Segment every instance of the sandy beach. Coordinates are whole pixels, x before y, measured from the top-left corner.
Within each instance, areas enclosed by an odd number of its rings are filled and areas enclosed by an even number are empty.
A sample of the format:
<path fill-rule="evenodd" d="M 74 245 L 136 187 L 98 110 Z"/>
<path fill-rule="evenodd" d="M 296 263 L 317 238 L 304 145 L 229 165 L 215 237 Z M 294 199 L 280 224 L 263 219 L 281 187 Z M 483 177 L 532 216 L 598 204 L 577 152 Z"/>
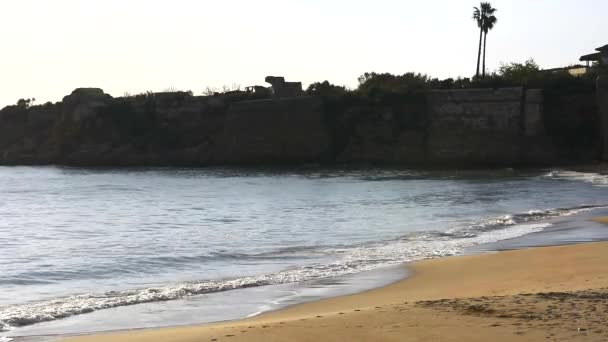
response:
<path fill-rule="evenodd" d="M 598 217 L 593 220 L 600 223 L 608 224 L 608 217 Z"/>
<path fill-rule="evenodd" d="M 71 342 L 128 341 L 166 341 L 183 342 L 206 341 L 488 341 L 562 341 L 566 340 L 595 341 L 608 341 L 608 330 L 605 326 L 608 316 L 608 243 L 590 243 L 577 245 L 537 248 L 469 256 L 460 256 L 417 262 L 407 266 L 414 272 L 412 277 L 392 285 L 358 294 L 303 304 L 244 320 L 207 325 L 131 331 L 67 338 Z"/>

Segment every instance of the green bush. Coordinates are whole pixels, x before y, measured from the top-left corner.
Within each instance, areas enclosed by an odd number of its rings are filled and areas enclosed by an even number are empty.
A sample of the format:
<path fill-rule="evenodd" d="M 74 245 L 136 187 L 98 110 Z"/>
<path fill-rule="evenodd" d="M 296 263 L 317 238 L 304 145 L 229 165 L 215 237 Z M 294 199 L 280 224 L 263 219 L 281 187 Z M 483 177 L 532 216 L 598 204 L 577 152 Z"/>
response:
<path fill-rule="evenodd" d="M 515 84 L 519 84 L 524 85 L 540 78 L 542 73 L 540 67 L 532 58 L 523 63 L 514 63 L 502 64 L 499 68 L 498 72 L 498 76 L 504 79 L 509 82 L 513 82 Z"/>
<path fill-rule="evenodd" d="M 346 87 L 334 85 L 330 83 L 327 80 L 323 82 L 317 82 L 309 85 L 306 91 L 307 94 L 313 96 L 318 96 L 331 97 L 342 96 L 348 93 L 350 91 Z"/>
<path fill-rule="evenodd" d="M 374 95 L 378 93 L 409 94 L 416 92 L 422 92 L 429 89 L 433 81 L 430 77 L 424 74 L 410 72 L 402 75 L 395 75 L 387 73 L 380 74 L 372 72 L 373 73 L 366 73 L 358 78 L 359 84 L 357 91 L 365 96 L 374 97 Z"/>

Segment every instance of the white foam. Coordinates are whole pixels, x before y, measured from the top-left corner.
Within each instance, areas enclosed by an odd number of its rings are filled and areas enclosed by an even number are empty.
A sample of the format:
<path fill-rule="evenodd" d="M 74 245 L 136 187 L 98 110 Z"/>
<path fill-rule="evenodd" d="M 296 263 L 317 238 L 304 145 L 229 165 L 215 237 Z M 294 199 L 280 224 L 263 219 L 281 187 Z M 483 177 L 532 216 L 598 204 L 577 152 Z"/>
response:
<path fill-rule="evenodd" d="M 554 179 L 562 180 L 579 181 L 583 182 L 590 183 L 597 186 L 608 186 L 608 175 L 590 172 L 564 171 L 559 170 L 555 171 L 551 171 L 543 177 Z"/>
<path fill-rule="evenodd" d="M 552 225 L 549 223 L 538 223 L 536 224 L 527 224 L 515 225 L 502 230 L 484 232 L 476 236 L 455 239 L 451 238 L 438 238 L 433 241 L 425 240 L 407 240 L 385 245 L 374 247 L 361 247 L 350 253 L 347 258 L 353 261 L 374 260 L 386 260 L 381 265 L 388 266 L 399 263 L 423 259 L 441 257 L 453 255 L 461 253 L 466 249 L 472 246 L 500 241 L 517 237 L 540 231 Z"/>
<path fill-rule="evenodd" d="M 54 320 L 104 309 L 150 302 L 173 300 L 195 295 L 224 291 L 248 287 L 300 282 L 351 274 L 416 260 L 448 256 L 461 253 L 469 247 L 513 238 L 540 231 L 552 224 L 548 223 L 532 223 L 553 216 L 571 215 L 582 210 L 590 210 L 586 207 L 572 209 L 536 210 L 526 213 L 496 217 L 475 224 L 452 230 L 449 235 L 436 232 L 421 233 L 396 240 L 358 246 L 328 249 L 323 251 L 338 258 L 333 262 L 324 264 L 315 264 L 284 270 L 279 272 L 239 278 L 172 284 L 158 287 L 73 296 L 29 304 L 0 308 L 0 330 L 46 321 Z"/>

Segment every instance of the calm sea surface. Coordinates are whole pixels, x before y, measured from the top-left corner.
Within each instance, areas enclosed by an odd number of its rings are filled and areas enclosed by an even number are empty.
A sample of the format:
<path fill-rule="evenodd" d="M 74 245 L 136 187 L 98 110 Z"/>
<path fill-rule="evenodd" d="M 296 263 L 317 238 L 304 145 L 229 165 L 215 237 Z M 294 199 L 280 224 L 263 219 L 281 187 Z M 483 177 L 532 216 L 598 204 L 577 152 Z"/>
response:
<path fill-rule="evenodd" d="M 358 279 L 372 287 L 382 283 L 374 272 L 411 260 L 457 254 L 478 246 L 541 233 L 553 227 L 552 220 L 594 210 L 604 210 L 608 203 L 608 176 L 564 171 L 519 172 L 512 170 L 468 172 L 429 172 L 398 170 L 347 170 L 141 169 L 127 170 L 42 167 L 0 167 L 0 332 L 0 336 L 17 334 L 38 327 L 47 327 L 46 332 L 58 333 L 188 323 L 234 318 L 273 308 L 287 294 L 313 298 L 315 289 L 332 289 L 333 279 Z M 223 314 L 222 308 L 229 305 L 231 314 Z M 346 284 L 334 294 L 348 291 Z"/>

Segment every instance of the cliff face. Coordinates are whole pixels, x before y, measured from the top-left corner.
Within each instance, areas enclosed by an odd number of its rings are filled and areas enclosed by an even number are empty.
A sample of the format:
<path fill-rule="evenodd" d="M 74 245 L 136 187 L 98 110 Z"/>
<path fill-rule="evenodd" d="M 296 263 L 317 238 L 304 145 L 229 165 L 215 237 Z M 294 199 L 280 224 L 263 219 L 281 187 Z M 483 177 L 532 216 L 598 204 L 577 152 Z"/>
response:
<path fill-rule="evenodd" d="M 427 162 L 426 149 L 427 126 L 426 115 L 426 103 L 408 103 L 387 105 L 374 103 L 347 107 L 344 112 L 332 113 L 328 114 L 336 117 L 339 124 L 336 134 L 343 133 L 345 142 L 343 148 L 337 150 L 336 159 L 341 162 L 372 163 L 390 163 L 419 164 Z"/>
<path fill-rule="evenodd" d="M 520 159 L 520 136 L 522 125 L 524 102 L 524 90 L 520 88 L 508 88 L 495 90 L 491 89 L 443 91 L 434 91 L 429 94 L 429 157 L 433 160 L 439 162 L 449 162 L 470 161 L 476 163 L 517 163 Z"/>
<path fill-rule="evenodd" d="M 13 164 L 50 163 L 54 161 L 57 155 L 54 144 L 51 144 L 54 124 L 61 118 L 61 105 L 57 104 L 48 104 L 43 106 L 37 106 L 29 109 L 16 106 L 9 106 L 0 111 L 0 162 Z"/>
<path fill-rule="evenodd" d="M 239 102 L 230 106 L 227 112 L 223 128 L 213 150 L 213 162 L 218 163 L 300 163 L 329 161 L 330 137 L 325 120 L 325 114 L 322 99 L 317 97 L 295 97 L 286 99 L 272 100 L 262 100 Z"/>
<path fill-rule="evenodd" d="M 301 97 L 271 99 L 253 93 L 239 92 L 210 96 L 194 96 L 184 92 L 144 94 L 133 97 L 113 98 L 99 89 L 77 89 L 60 103 L 29 107 L 10 106 L 0 110 L 0 164 L 130 165 L 135 166 L 156 165 L 195 166 L 232 164 L 289 163 L 384 163 L 414 165 L 424 164 L 491 165 L 544 164 L 570 161 L 576 156 L 584 162 L 599 157 L 600 149 L 596 102 L 593 94 L 547 100 L 541 91 L 519 88 L 435 91 L 413 100 L 406 98 L 383 99 Z M 573 147 L 567 147 L 582 139 L 566 136 L 567 127 L 577 127 L 577 132 L 588 131 L 590 138 Z"/>
<path fill-rule="evenodd" d="M 600 134 L 600 142 L 603 148 L 603 152 L 602 156 L 603 160 L 608 160 L 608 76 L 604 76 L 597 79 L 598 103 L 597 102 L 600 116 L 599 120 Z"/>

